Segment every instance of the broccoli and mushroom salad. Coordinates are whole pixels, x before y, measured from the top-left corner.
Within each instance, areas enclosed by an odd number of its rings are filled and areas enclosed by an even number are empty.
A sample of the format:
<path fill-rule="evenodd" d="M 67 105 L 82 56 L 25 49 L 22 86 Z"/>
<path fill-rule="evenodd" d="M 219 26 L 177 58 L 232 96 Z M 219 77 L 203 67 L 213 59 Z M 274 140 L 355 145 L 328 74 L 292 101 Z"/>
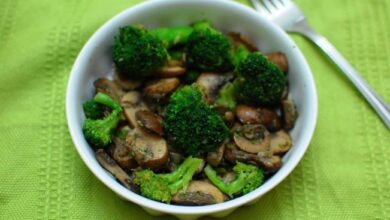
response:
<path fill-rule="evenodd" d="M 288 91 L 287 73 L 288 63 L 285 55 L 279 52 L 263 55 L 250 40 L 238 33 L 225 34 L 215 28 L 207 21 L 200 21 L 188 26 L 160 28 L 148 30 L 140 25 L 131 25 L 120 28 L 113 45 L 113 59 L 115 70 L 113 79 L 103 78 L 97 79 L 94 83 L 96 94 L 93 99 L 84 103 L 83 108 L 86 118 L 83 125 L 83 133 L 89 144 L 94 148 L 98 162 L 122 184 L 134 192 L 156 201 L 180 205 L 206 205 L 224 202 L 248 193 L 256 189 L 282 166 L 281 157 L 292 147 L 292 139 L 288 132 L 293 126 L 298 114 Z"/>

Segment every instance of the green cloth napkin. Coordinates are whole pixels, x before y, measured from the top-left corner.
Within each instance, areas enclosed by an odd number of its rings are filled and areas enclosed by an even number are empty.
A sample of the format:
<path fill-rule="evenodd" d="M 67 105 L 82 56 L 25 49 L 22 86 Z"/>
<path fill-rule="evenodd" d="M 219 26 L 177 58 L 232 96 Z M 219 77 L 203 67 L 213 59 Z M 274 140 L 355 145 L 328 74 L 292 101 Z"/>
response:
<path fill-rule="evenodd" d="M 158 219 L 145 213 L 140 207 L 122 200 L 95 178 L 82 162 L 73 145 L 68 132 L 64 110 L 65 92 L 70 69 L 80 49 L 96 29 L 115 14 L 141 1 L 137 0 L 61 0 L 0 0 L 0 195 L 0 219 Z M 349 82 L 312 44 L 299 36 L 292 36 L 305 55 L 312 69 L 318 90 L 319 102 L 318 124 L 313 140 L 304 158 L 288 178 L 254 205 L 240 208 L 225 219 L 381 219 L 390 218 L 390 133 L 369 106 Z M 328 38 L 347 58 L 385 99 L 390 103 L 390 2 L 386 0 L 316 0 L 297 0 L 297 4 L 303 9 L 313 27 Z M 165 215 L 162 219 L 175 219 Z"/>

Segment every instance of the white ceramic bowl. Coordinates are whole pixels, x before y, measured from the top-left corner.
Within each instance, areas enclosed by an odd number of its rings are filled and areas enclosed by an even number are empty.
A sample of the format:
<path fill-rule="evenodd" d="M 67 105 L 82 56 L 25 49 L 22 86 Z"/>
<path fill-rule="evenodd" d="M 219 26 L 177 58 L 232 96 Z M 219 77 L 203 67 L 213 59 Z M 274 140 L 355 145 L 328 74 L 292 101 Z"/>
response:
<path fill-rule="evenodd" d="M 171 214 L 183 219 L 193 219 L 205 215 L 209 215 L 217 217 L 223 217 L 242 205 L 251 204 L 280 183 L 296 166 L 303 156 L 308 146 L 315 128 L 317 116 L 317 99 L 315 86 L 310 69 L 302 54 L 294 42 L 279 28 L 248 7 L 232 1 L 222 0 L 156 0 L 152 1 L 146 1 L 124 11 L 107 22 L 91 37 L 80 53 L 73 67 L 68 84 L 66 102 L 66 110 L 69 129 L 74 143 L 78 152 L 85 163 L 98 179 L 124 199 L 138 204 L 151 214 L 155 215 L 164 214 Z M 100 77 L 109 77 L 112 69 L 111 45 L 119 27 L 131 24 L 143 24 L 147 27 L 185 25 L 202 19 L 211 20 L 216 27 L 222 30 L 239 32 L 252 39 L 263 52 L 281 51 L 287 55 L 290 67 L 288 76 L 290 85 L 290 92 L 295 102 L 300 115 L 291 133 L 294 143 L 290 151 L 284 156 L 282 168 L 271 178 L 253 192 L 230 201 L 219 204 L 199 207 L 169 205 L 153 201 L 130 191 L 120 184 L 107 172 L 101 167 L 95 158 L 94 153 L 84 138 L 82 131 L 82 126 L 84 118 L 82 107 L 83 102 L 93 97 L 93 81 Z"/>

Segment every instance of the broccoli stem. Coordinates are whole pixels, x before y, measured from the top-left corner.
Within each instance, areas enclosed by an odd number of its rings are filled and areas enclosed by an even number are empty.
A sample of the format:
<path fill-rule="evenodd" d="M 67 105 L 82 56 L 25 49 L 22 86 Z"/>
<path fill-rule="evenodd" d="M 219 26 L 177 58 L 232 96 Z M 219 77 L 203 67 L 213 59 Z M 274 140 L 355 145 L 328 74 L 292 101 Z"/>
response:
<path fill-rule="evenodd" d="M 204 170 L 205 173 L 211 182 L 215 185 L 223 192 L 231 196 L 234 194 L 239 192 L 244 188 L 245 184 L 245 179 L 242 175 L 238 174 L 238 177 L 232 182 L 228 184 L 227 184 L 220 179 L 217 174 L 215 170 L 209 165 L 208 164 Z"/>
<path fill-rule="evenodd" d="M 154 29 L 150 31 L 153 34 L 159 38 L 163 43 L 166 48 L 170 48 L 178 45 L 182 45 L 186 43 L 190 34 L 192 33 L 193 29 L 192 27 L 186 26 L 181 26 L 179 27 L 159 28 Z"/>
<path fill-rule="evenodd" d="M 135 176 L 134 183 L 140 186 L 141 194 L 145 196 L 154 200 L 169 203 L 172 196 L 179 190 L 183 188 L 187 187 L 192 178 L 202 161 L 201 159 L 197 158 L 188 157 L 179 167 L 177 170 L 172 173 L 166 174 L 156 174 L 152 171 L 147 169 L 135 171 Z"/>
<path fill-rule="evenodd" d="M 192 164 L 196 164 L 198 163 L 197 161 L 201 162 L 199 159 L 191 157 L 188 157 L 174 172 L 166 174 L 159 174 L 161 178 L 163 178 L 168 184 L 173 183 L 179 180 L 187 171 L 191 166 Z M 199 164 L 198 165 L 199 167 Z"/>
<path fill-rule="evenodd" d="M 170 184 L 169 186 L 172 195 L 176 193 L 178 190 L 186 187 L 192 179 L 192 177 L 195 173 L 201 163 L 201 160 L 199 159 L 192 161 L 192 164 L 190 164 L 186 171 L 181 177 L 181 179 L 175 182 Z"/>
<path fill-rule="evenodd" d="M 109 96 L 105 94 L 98 92 L 94 98 L 94 102 L 95 100 L 96 102 L 107 106 L 119 112 L 121 112 L 121 106 L 114 100 Z"/>

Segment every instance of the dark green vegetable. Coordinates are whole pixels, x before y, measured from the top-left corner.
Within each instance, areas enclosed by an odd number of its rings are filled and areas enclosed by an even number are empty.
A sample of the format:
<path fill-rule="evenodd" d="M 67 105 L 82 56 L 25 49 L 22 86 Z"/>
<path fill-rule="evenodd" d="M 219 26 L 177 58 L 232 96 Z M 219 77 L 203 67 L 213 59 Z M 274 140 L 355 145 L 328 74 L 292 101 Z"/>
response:
<path fill-rule="evenodd" d="M 190 84 L 196 81 L 200 74 L 200 72 L 194 70 L 190 70 L 185 74 L 184 81 L 185 83 Z"/>
<path fill-rule="evenodd" d="M 125 74 L 130 78 L 140 79 L 148 77 L 156 70 L 165 64 L 168 54 L 166 49 L 160 39 L 143 28 L 134 26 L 127 26 L 119 29 L 119 34 L 114 38 L 113 57 L 114 61 L 121 73 Z"/>
<path fill-rule="evenodd" d="M 85 137 L 89 143 L 96 147 L 104 147 L 111 143 L 113 134 L 120 119 L 121 106 L 109 96 L 102 93 L 98 93 L 94 98 L 94 101 L 100 104 L 110 107 L 112 110 L 111 114 L 102 119 L 92 119 L 88 118 L 84 121 L 83 128 L 83 132 Z"/>
<path fill-rule="evenodd" d="M 232 70 L 234 67 L 232 61 L 232 47 L 231 43 L 227 37 L 216 29 L 214 29 L 208 21 L 203 21 L 195 24 L 194 26 L 194 30 L 189 37 L 187 45 L 185 50 L 187 58 L 187 63 L 189 67 L 200 71 L 221 72 L 226 72 Z"/>
<path fill-rule="evenodd" d="M 141 170 L 135 172 L 135 176 L 134 183 L 140 186 L 141 194 L 144 196 L 154 200 L 169 203 L 173 195 L 179 190 L 186 187 L 188 185 L 196 171 L 201 164 L 202 160 L 197 158 L 188 157 L 174 172 L 166 174 L 156 174 L 152 171 L 147 169 Z"/>
<path fill-rule="evenodd" d="M 183 48 L 175 48 L 168 51 L 169 52 L 169 56 L 171 60 L 182 60 L 183 52 Z"/>
<path fill-rule="evenodd" d="M 103 117 L 104 117 L 104 109 L 102 105 L 93 100 L 89 100 L 91 101 L 87 101 L 83 104 L 83 108 L 86 118 L 93 119 L 99 119 Z"/>
<path fill-rule="evenodd" d="M 272 105 L 278 103 L 280 100 L 286 84 L 286 77 L 276 65 L 271 62 L 263 55 L 259 52 L 255 52 L 250 54 L 243 60 L 239 64 L 236 70 L 238 74 L 240 82 L 240 85 L 238 86 L 237 95 L 238 100 L 242 102 L 247 104 L 258 105 Z"/>
<path fill-rule="evenodd" d="M 215 170 L 208 164 L 204 170 L 206 175 L 213 184 L 223 192 L 231 196 L 235 194 L 246 194 L 254 190 L 262 184 L 264 177 L 263 171 L 257 167 L 253 165 L 246 164 L 241 162 L 237 162 L 233 169 L 234 173 L 235 171 L 236 176 L 235 180 L 229 183 L 225 183 L 224 181 L 219 178 Z"/>
<path fill-rule="evenodd" d="M 195 84 L 184 87 L 176 91 L 172 96 L 169 104 L 167 108 L 166 117 L 163 124 L 165 135 L 167 133 L 168 141 L 172 147 L 188 155 L 198 155 L 202 153 L 215 150 L 226 138 L 230 136 L 230 130 L 228 129 L 220 115 L 212 108 L 203 102 L 202 97 L 202 93 L 199 87 Z"/>
<path fill-rule="evenodd" d="M 177 27 L 157 28 L 150 31 L 150 32 L 159 38 L 163 43 L 166 48 L 170 48 L 175 46 L 182 45 L 186 44 L 189 37 L 193 30 L 193 28 L 188 26 L 181 26 Z"/>

